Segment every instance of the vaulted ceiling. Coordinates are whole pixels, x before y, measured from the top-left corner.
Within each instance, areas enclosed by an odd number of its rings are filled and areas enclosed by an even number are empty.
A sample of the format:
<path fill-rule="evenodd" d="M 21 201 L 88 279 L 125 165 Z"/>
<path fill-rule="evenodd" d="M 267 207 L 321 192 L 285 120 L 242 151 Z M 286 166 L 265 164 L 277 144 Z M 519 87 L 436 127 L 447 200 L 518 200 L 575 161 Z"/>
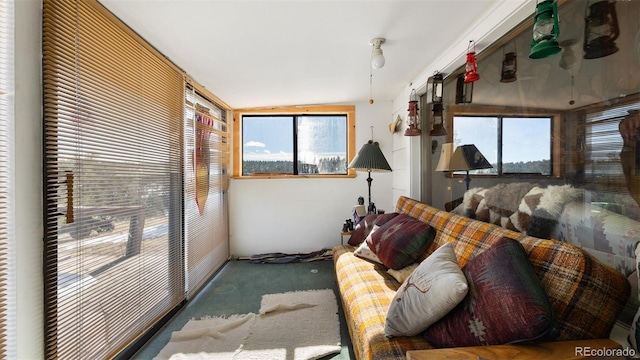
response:
<path fill-rule="evenodd" d="M 290 105 L 349 103 L 368 101 L 372 89 L 374 100 L 393 100 L 404 87 L 455 44 L 469 40 L 460 38 L 481 19 L 497 9 L 505 0 L 432 0 L 414 1 L 392 0 L 325 1 L 299 0 L 224 1 L 214 0 L 99 0 L 102 4 L 202 85 L 233 108 Z M 387 38 L 383 48 L 386 64 L 382 69 L 370 70 L 371 51 L 370 40 L 376 37 Z M 373 75 L 370 88 L 370 71 Z"/>

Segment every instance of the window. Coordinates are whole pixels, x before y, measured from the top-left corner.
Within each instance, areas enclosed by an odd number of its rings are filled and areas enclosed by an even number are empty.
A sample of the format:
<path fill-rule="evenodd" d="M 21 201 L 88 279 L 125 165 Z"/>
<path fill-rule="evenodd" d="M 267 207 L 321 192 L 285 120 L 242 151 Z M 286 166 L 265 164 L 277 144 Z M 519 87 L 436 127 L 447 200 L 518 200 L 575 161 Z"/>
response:
<path fill-rule="evenodd" d="M 353 135 L 353 127 L 354 115 L 353 106 L 299 108 L 292 108 L 296 113 L 291 112 L 286 109 L 274 109 L 266 111 L 237 110 L 236 115 L 240 121 L 233 122 L 237 127 L 235 133 L 238 146 L 235 158 L 234 175 L 242 177 L 333 176 L 345 176 L 351 174 L 347 166 L 354 154 Z"/>
<path fill-rule="evenodd" d="M 44 205 L 46 213 L 44 239 L 45 354 L 47 358 L 74 359 L 111 358 L 131 343 L 184 300 L 184 259 L 182 238 L 182 197 L 184 86 L 184 73 L 167 61 L 95 1 L 63 0 L 44 0 L 43 5 L 44 180 Z"/>
<path fill-rule="evenodd" d="M 551 114 L 502 114 L 486 109 L 477 113 L 453 111 L 453 130 L 452 141 L 455 147 L 466 144 L 474 144 L 478 149 L 494 167 L 490 169 L 472 170 L 469 174 L 484 175 L 534 175 L 549 176 L 554 175 L 554 148 L 553 137 L 555 116 Z"/>
<path fill-rule="evenodd" d="M 636 97 L 630 102 L 625 102 L 612 106 L 608 105 L 587 109 L 583 135 L 584 151 L 583 172 L 586 183 L 605 185 L 615 192 L 622 193 L 627 193 L 626 183 L 620 160 L 620 154 L 623 144 L 618 127 L 621 120 L 628 115 L 628 110 L 640 109 L 640 102 Z"/>
<path fill-rule="evenodd" d="M 200 88 L 189 84 L 185 90 L 185 110 L 184 195 L 184 232 L 186 252 L 186 272 L 187 297 L 191 298 L 210 279 L 212 275 L 229 257 L 227 203 L 228 205 L 227 189 L 229 149 L 227 118 L 227 107 L 219 103 Z"/>

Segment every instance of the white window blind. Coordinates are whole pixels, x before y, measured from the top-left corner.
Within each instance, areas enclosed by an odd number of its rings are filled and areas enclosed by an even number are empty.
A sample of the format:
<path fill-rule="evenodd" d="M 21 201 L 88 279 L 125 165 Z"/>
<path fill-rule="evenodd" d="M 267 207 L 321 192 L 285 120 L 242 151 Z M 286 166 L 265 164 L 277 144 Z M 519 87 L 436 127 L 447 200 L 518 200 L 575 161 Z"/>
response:
<path fill-rule="evenodd" d="M 14 117 L 13 109 L 14 77 L 14 16 L 12 0 L 0 0 L 0 270 L 0 358 L 16 358 L 16 314 L 17 308 L 15 300 L 16 292 L 15 276 L 16 277 L 14 260 L 15 256 L 14 247 L 15 243 L 14 214 L 15 204 L 14 200 L 15 182 L 13 177 L 15 160 L 13 151 L 15 142 L 13 129 Z"/>
<path fill-rule="evenodd" d="M 45 0 L 43 11 L 43 47 L 45 182 L 45 322 L 46 358 L 95 359 L 112 357 L 184 299 L 184 257 L 181 237 L 182 209 L 182 145 L 184 94 L 184 75 L 94 0 Z"/>
<path fill-rule="evenodd" d="M 189 84 L 185 92 L 185 185 L 184 207 L 185 211 L 185 235 L 187 251 L 187 296 L 191 298 L 229 257 L 228 239 L 227 194 L 229 154 L 229 139 L 226 109 L 207 98 Z"/>
<path fill-rule="evenodd" d="M 584 165 L 585 179 L 586 183 L 595 183 L 601 185 L 605 185 L 615 192 L 627 193 L 626 184 L 620 160 L 620 153 L 623 143 L 618 127 L 621 120 L 628 115 L 628 110 L 640 109 L 640 103 L 634 102 L 629 104 L 619 105 L 587 113 L 586 120 L 584 127 L 586 152 Z"/>

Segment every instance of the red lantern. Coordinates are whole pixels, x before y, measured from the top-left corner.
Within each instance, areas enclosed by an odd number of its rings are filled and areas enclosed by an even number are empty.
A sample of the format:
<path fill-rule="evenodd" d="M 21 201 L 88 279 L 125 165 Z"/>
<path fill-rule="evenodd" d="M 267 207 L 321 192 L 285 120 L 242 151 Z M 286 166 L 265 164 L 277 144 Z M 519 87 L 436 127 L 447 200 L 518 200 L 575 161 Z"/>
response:
<path fill-rule="evenodd" d="M 407 119 L 407 124 L 408 126 L 405 132 L 404 136 L 417 136 L 421 135 L 421 131 L 419 128 L 419 126 L 418 99 L 415 89 L 413 89 L 410 95 L 409 107 L 408 108 L 409 113 Z"/>
<path fill-rule="evenodd" d="M 467 53 L 465 70 L 466 70 L 464 81 L 468 83 L 470 82 L 474 82 L 480 79 L 480 77 L 477 73 L 477 66 L 475 52 L 475 42 L 471 39 L 468 46 L 468 51 Z"/>

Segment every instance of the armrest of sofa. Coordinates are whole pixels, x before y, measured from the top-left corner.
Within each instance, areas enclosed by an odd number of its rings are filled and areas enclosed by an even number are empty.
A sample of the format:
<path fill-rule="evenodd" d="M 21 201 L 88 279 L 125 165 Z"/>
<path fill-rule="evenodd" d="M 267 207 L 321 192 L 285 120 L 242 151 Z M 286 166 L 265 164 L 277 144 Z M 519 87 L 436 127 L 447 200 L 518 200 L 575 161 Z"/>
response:
<path fill-rule="evenodd" d="M 635 250 L 640 240 L 640 222 L 592 204 L 587 202 L 575 201 L 566 205 L 553 232 L 552 237 L 559 240 L 570 243 L 582 248 L 603 262 L 619 271 L 626 276 L 635 270 Z"/>

